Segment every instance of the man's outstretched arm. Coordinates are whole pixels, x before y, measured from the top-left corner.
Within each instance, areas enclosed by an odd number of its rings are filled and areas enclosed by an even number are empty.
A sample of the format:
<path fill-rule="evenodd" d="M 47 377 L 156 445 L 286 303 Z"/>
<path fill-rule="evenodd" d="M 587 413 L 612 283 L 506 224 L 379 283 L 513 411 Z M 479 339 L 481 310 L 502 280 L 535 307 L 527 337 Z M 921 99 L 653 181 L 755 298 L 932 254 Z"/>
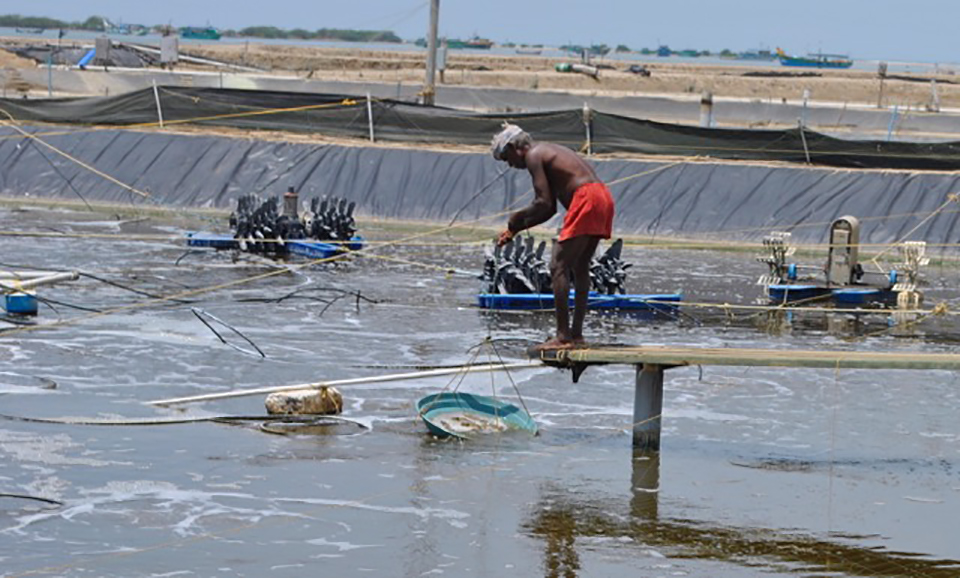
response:
<path fill-rule="evenodd" d="M 501 244 L 507 242 L 515 234 L 543 223 L 552 217 L 556 212 L 556 197 L 551 190 L 544 167 L 542 158 L 539 154 L 531 153 L 526 156 L 527 167 L 532 177 L 535 195 L 533 202 L 526 207 L 512 214 L 508 222 L 508 231 L 501 235 Z M 504 235 L 509 232 L 507 240 L 503 239 Z"/>

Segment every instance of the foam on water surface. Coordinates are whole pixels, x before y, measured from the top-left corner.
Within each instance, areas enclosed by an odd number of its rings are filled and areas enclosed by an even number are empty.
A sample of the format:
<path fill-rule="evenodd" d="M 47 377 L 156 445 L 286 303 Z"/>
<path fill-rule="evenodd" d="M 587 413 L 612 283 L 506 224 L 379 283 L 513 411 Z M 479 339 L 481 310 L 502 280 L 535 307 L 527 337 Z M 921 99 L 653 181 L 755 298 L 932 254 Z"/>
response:
<path fill-rule="evenodd" d="M 17 556 L 1 554 L 4 572 L 17 576 L 53 566 L 63 576 L 259 575 L 300 576 L 321 566 L 324 574 L 485 576 L 510 566 L 509 574 L 534 576 L 556 561 L 575 561 L 581 575 L 629 576 L 673 573 L 741 578 L 755 575 L 794 576 L 790 558 L 812 543 L 816 552 L 803 560 L 810 572 L 826 571 L 825 555 L 842 546 L 846 560 L 870 559 L 871 567 L 923 572 L 917 560 L 955 558 L 955 537 L 944 531 L 960 516 L 957 485 L 960 390 L 952 373 L 714 367 L 669 369 L 665 378 L 662 457 L 633 456 L 631 429 L 636 372 L 628 366 L 590 367 L 574 385 L 569 372 L 545 369 L 493 374 L 345 386 L 345 417 L 374 427 L 366 435 L 269 435 L 252 423 L 159 423 L 176 415 L 263 414 L 263 397 L 254 396 L 161 410 L 143 403 L 152 399 L 408 371 L 391 365 L 443 366 L 466 363 L 489 335 L 509 362 L 511 352 L 542 338 L 554 330 L 550 314 L 498 315 L 475 310 L 476 279 L 358 259 L 340 266 L 309 269 L 309 281 L 382 300 L 380 305 L 344 298 L 331 305 L 308 299 L 267 302 L 303 286 L 305 276 L 288 274 L 194 297 L 203 303 L 169 303 L 97 316 L 61 307 L 64 326 L 0 336 L 0 414 L 31 417 L 156 418 L 158 423 L 123 426 L 0 421 L 0 480 L 4 492 L 50 497 L 65 504 L 29 512 L 20 504 L 0 510 L 0 538 Z M 587 316 L 587 339 L 606 343 L 733 347 L 953 350 L 931 327 L 914 338 L 837 339 L 827 346 L 824 319 L 799 314 L 790 333 L 767 334 L 748 318 L 690 310 L 678 320 Z M 173 266 L 185 248 L 163 243 L 138 244 L 37 238 L 30 242 L 37 268 L 78 268 L 118 282 L 166 294 L 229 283 L 265 271 L 262 266 L 234 266 L 228 253 L 195 255 Z M 700 301 L 729 302 L 754 297 L 754 263 L 742 254 L 627 247 L 624 257 L 633 263 L 631 293 L 682 292 Z M 481 435 L 467 443 L 446 443 L 429 435 L 416 410 L 416 400 L 459 383 L 462 391 L 516 400 L 516 387 L 540 430 L 540 436 Z M 109 311 L 148 299 L 86 278 L 42 291 L 40 295 Z M 189 310 L 197 305 L 234 325 L 269 354 L 266 359 L 241 353 L 219 342 Z M 480 252 L 398 247 L 390 254 L 470 270 L 483 261 Z M 0 224 L 39 229 L 63 217 L 0 213 Z M 55 380 L 55 391 L 3 380 L 4 375 Z M 945 277 L 943 287 L 960 287 L 959 280 Z M 911 562 L 892 552 L 916 552 Z M 114 225 L 83 227 L 109 233 Z M 844 561 L 829 558 L 831 572 Z M 483 350 L 478 361 L 498 354 Z"/>

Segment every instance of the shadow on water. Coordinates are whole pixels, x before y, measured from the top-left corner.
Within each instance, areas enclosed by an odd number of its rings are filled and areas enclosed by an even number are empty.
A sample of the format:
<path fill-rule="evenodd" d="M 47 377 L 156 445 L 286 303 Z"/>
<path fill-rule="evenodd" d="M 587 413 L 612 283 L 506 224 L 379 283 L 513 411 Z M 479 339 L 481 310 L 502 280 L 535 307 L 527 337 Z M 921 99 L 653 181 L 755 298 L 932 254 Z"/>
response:
<path fill-rule="evenodd" d="M 526 532 L 543 541 L 543 567 L 548 578 L 572 578 L 580 575 L 581 567 L 578 539 L 613 539 L 619 542 L 632 541 L 639 548 L 663 548 L 671 559 L 695 559 L 726 562 L 747 568 L 764 569 L 807 575 L 826 573 L 859 576 L 954 578 L 960 575 L 960 560 L 927 558 L 920 554 L 845 544 L 841 540 L 868 538 L 864 536 L 836 535 L 836 541 L 810 535 L 752 527 L 718 526 L 690 519 L 662 518 L 659 513 L 660 455 L 638 451 L 634 452 L 631 476 L 632 494 L 627 515 L 620 515 L 621 505 L 585 499 L 580 495 L 554 487 L 548 489 L 523 526 Z"/>

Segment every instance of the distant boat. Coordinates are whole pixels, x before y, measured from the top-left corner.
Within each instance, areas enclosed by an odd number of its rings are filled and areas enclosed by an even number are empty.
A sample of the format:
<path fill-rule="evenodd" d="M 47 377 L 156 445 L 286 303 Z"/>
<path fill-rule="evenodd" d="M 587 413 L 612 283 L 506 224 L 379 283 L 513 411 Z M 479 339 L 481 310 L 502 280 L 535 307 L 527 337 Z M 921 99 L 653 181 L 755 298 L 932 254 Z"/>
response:
<path fill-rule="evenodd" d="M 182 38 L 187 39 L 214 40 L 219 40 L 221 36 L 220 32 L 215 28 L 207 26 L 209 27 L 186 27 L 180 28 L 180 33 Z"/>
<path fill-rule="evenodd" d="M 448 48 L 459 49 L 480 49 L 487 50 L 491 48 L 494 44 L 491 40 L 478 37 L 477 35 L 467 40 L 451 39 L 446 40 Z"/>
<path fill-rule="evenodd" d="M 763 49 L 758 50 L 747 50 L 736 55 L 736 58 L 742 60 L 753 60 L 770 61 L 775 60 L 779 57 L 769 50 Z"/>
<path fill-rule="evenodd" d="M 777 56 L 781 64 L 785 66 L 802 67 L 829 68 L 836 68 L 843 69 L 851 67 L 854 61 L 845 55 L 827 54 L 822 53 L 814 54 L 810 54 L 805 57 L 791 56 L 784 53 L 782 49 L 777 48 Z"/>
<path fill-rule="evenodd" d="M 672 55 L 671 49 L 666 45 L 661 45 L 657 50 L 657 56 L 662 57 L 668 57 Z"/>
<path fill-rule="evenodd" d="M 516 51 L 517 54 L 528 55 L 539 55 L 542 53 L 542 49 L 534 48 L 517 48 Z"/>
<path fill-rule="evenodd" d="M 17 33 L 26 34 L 43 34 L 45 30 L 44 28 L 19 28 L 19 27 L 15 29 Z"/>

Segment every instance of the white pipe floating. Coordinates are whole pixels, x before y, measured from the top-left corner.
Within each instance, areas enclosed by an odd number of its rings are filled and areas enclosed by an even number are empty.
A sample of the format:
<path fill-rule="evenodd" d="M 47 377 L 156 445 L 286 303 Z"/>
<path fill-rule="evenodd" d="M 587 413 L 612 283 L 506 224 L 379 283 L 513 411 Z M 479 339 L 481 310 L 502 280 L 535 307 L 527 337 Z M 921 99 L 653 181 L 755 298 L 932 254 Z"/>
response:
<path fill-rule="evenodd" d="M 7 291 L 20 292 L 44 285 L 52 285 L 60 282 L 76 280 L 80 275 L 76 272 L 65 272 L 61 273 L 50 274 L 44 277 L 35 277 L 27 279 L 15 279 L 9 278 L 0 280 L 0 289 Z"/>
<path fill-rule="evenodd" d="M 42 271 L 24 270 L 20 271 L 6 270 L 0 270 L 0 280 L 7 279 L 29 279 L 48 276 L 64 272 L 58 271 Z"/>
<path fill-rule="evenodd" d="M 545 367 L 541 361 L 528 361 L 505 364 L 488 364 L 448 368 L 423 371 L 346 379 L 304 384 L 265 387 L 216 393 L 148 401 L 147 404 L 161 406 L 229 398 L 307 389 L 319 389 L 325 387 L 385 382 L 448 375 L 494 371 L 501 371 L 539 367 Z"/>

